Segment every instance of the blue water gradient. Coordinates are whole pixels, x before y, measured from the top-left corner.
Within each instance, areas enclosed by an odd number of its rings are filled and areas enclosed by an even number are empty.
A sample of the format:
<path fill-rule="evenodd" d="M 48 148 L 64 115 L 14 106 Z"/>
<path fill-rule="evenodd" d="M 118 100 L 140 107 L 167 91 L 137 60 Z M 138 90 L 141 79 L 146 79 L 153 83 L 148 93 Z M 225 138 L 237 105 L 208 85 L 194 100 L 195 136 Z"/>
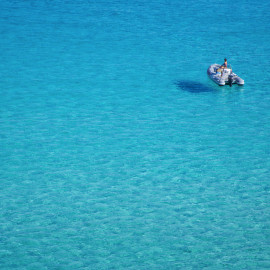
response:
<path fill-rule="evenodd" d="M 1 57 L 0 70 L 0 269 L 177 269 L 270 269 L 270 263 L 270 139 L 270 64 L 270 30 L 269 1 L 257 4 L 249 0 L 223 1 L 154 0 L 146 1 L 69 1 L 31 1 L 1 0 L 0 5 Z M 245 86 L 219 87 L 207 78 L 206 70 L 211 63 L 222 63 L 225 56 L 236 73 L 245 80 Z"/>

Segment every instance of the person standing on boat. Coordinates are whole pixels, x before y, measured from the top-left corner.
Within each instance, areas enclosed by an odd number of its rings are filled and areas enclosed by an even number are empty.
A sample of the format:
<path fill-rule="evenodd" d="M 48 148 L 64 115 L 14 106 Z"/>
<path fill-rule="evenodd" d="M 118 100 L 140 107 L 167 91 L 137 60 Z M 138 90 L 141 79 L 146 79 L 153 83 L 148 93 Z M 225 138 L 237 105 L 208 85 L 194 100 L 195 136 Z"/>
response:
<path fill-rule="evenodd" d="M 220 68 L 221 76 L 222 78 L 223 72 L 223 71 L 226 67 L 227 69 L 227 60 L 225 57 L 224 62 L 221 66 Z"/>
<path fill-rule="evenodd" d="M 225 57 L 224 62 L 224 64 L 220 67 L 223 68 L 227 68 L 227 59 Z"/>
<path fill-rule="evenodd" d="M 224 62 L 217 70 L 217 74 L 221 76 L 222 78 L 224 68 L 227 68 L 227 60 L 225 57 Z"/>

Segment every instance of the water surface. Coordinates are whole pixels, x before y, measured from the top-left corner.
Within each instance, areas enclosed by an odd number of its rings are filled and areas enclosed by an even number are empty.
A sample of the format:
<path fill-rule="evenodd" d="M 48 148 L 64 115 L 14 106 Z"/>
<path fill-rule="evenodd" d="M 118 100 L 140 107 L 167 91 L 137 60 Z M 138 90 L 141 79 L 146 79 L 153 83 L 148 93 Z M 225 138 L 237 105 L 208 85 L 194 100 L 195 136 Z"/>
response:
<path fill-rule="evenodd" d="M 269 1 L 257 5 L 250 1 L 168 1 L 81 1 L 4 1 L 0 3 L 1 58 L 0 97 L 0 203 L 0 259 L 3 269 L 266 269 L 270 266 L 269 221 L 270 116 L 269 103 L 270 59 Z M 206 70 L 211 63 L 222 63 L 225 56 L 236 73 L 245 80 L 245 86 L 219 87 L 207 78 Z"/>

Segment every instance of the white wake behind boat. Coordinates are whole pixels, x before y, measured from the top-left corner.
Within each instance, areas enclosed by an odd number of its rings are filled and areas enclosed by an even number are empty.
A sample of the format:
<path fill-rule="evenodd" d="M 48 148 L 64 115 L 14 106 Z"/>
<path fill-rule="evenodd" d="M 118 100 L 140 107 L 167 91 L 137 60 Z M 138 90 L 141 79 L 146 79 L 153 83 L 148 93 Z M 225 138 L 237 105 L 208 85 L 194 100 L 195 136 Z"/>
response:
<path fill-rule="evenodd" d="M 217 71 L 221 68 L 221 65 L 217 64 L 213 64 L 208 68 L 207 73 L 210 79 L 211 79 L 216 83 L 221 86 L 228 84 L 231 86 L 233 84 L 244 85 L 244 80 L 240 78 L 237 74 L 233 73 L 231 68 L 227 67 L 227 68 L 222 69 L 222 72 Z"/>

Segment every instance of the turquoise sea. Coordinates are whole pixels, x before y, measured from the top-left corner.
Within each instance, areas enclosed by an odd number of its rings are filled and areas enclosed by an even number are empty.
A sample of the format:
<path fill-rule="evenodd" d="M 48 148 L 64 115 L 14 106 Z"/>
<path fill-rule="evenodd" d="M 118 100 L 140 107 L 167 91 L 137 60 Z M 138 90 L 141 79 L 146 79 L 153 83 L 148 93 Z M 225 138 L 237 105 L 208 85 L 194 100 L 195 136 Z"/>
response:
<path fill-rule="evenodd" d="M 40 270 L 109 269 L 270 269 L 270 24 L 270 1 L 172 0 L 117 0 L 113 1 L 67 0 L 0 0 L 0 269 Z M 219 87 L 208 78 L 206 72 L 210 64 L 223 62 L 225 56 L 236 73 L 245 80 L 245 86 Z"/>

